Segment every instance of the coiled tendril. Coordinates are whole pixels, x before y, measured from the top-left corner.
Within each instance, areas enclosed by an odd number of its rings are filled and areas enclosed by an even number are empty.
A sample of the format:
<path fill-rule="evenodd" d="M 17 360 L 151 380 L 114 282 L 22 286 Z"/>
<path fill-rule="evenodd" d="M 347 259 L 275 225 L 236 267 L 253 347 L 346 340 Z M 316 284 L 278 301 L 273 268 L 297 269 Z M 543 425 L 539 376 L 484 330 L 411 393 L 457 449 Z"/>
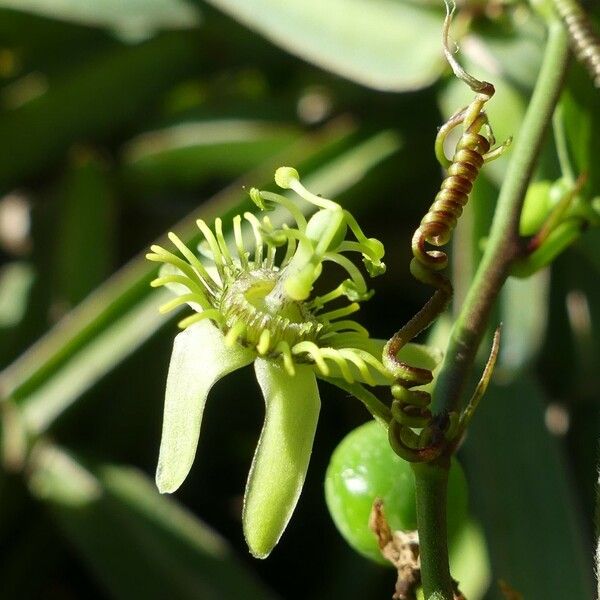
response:
<path fill-rule="evenodd" d="M 571 46 L 578 60 L 585 65 L 596 87 L 600 88 L 600 37 L 593 27 L 591 20 L 576 0 L 554 0 L 555 7 L 567 29 Z"/>
<path fill-rule="evenodd" d="M 447 442 L 461 425 L 455 415 L 433 416 L 430 409 L 431 395 L 426 391 L 412 389 L 432 382 L 432 371 L 407 364 L 397 359 L 398 352 L 411 340 L 434 321 L 445 309 L 453 293 L 452 283 L 443 272 L 448 263 L 447 254 L 439 248 L 447 244 L 467 202 L 474 183 L 483 164 L 500 156 L 511 143 L 510 139 L 492 150 L 495 140 L 484 107 L 496 91 L 491 83 L 477 80 L 466 72 L 457 62 L 449 48 L 448 34 L 454 8 L 446 4 L 447 12 L 443 30 L 443 44 L 446 57 L 455 75 L 467 84 L 476 94 L 474 100 L 466 107 L 456 112 L 439 130 L 435 145 L 436 157 L 448 172 L 433 203 L 421 222 L 412 239 L 413 258 L 410 265 L 411 272 L 416 279 L 435 288 L 434 294 L 419 312 L 389 340 L 384 349 L 383 363 L 394 376 L 395 382 L 392 386 L 392 418 L 389 428 L 390 443 L 398 455 L 413 462 L 424 462 L 433 460 L 439 456 Z M 444 143 L 449 133 L 461 124 L 464 128 L 451 161 L 445 154 Z M 479 399 L 474 397 L 469 406 Z M 417 434 L 413 429 L 421 429 Z"/>

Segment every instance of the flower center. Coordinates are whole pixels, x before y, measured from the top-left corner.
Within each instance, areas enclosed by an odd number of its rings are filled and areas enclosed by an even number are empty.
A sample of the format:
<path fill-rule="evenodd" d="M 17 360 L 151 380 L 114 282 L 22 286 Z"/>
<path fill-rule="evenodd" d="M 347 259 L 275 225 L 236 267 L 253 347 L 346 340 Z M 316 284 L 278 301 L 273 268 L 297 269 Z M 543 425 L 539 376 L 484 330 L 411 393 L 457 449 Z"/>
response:
<path fill-rule="evenodd" d="M 223 315 L 227 332 L 233 332 L 238 342 L 252 347 L 262 345 L 261 354 L 274 351 L 281 342 L 285 342 L 291 347 L 302 341 L 315 341 L 325 324 L 318 321 L 302 302 L 292 300 L 283 294 L 277 294 L 275 289 L 282 272 L 269 269 L 256 269 L 248 272 L 242 272 L 237 279 L 226 287 L 221 298 L 219 308 Z M 270 332 L 266 337 L 264 331 Z"/>

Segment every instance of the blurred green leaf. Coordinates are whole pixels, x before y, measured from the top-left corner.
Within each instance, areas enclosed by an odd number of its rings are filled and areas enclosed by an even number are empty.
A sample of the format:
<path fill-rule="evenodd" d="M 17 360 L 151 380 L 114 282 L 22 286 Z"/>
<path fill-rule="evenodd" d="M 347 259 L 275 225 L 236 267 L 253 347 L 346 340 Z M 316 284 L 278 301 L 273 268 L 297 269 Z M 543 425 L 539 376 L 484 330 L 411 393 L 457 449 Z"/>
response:
<path fill-rule="evenodd" d="M 600 126 L 600 112 L 598 108 L 598 90 L 594 88 L 588 74 L 579 64 L 572 72 L 568 80 L 568 84 L 561 98 L 561 107 L 570 158 L 576 177 L 584 172 L 588 178 L 584 191 L 591 196 L 600 196 L 600 170 L 598 166 L 598 157 L 600 153 L 600 137 L 598 133 Z"/>
<path fill-rule="evenodd" d="M 157 269 L 141 256 L 132 261 L 70 314 L 34 347 L 0 374 L 0 385 L 6 397 L 11 397 L 22 407 L 27 426 L 34 432 L 42 431 L 86 390 L 143 343 L 167 320 L 158 313 L 158 306 L 165 301 L 165 294 L 151 289 L 149 284 Z M 240 196 L 240 190 L 246 185 L 267 184 L 277 166 L 284 164 L 299 164 L 302 172 L 302 163 L 321 153 L 327 155 L 337 146 L 337 151 L 304 178 L 305 184 L 326 194 L 334 196 L 354 185 L 372 167 L 398 149 L 400 141 L 392 132 L 383 132 L 360 143 L 351 140 L 352 129 L 340 124 L 321 134 L 306 137 L 288 151 L 214 197 L 173 229 L 185 242 L 193 243 L 200 238 L 194 221 L 200 217 L 209 221 L 217 215 L 225 217 L 242 206 L 250 206 L 249 199 Z M 168 244 L 166 238 L 158 240 L 158 244 Z"/>
<path fill-rule="evenodd" d="M 267 598 L 271 595 L 234 558 L 226 542 L 205 524 L 172 500 L 157 493 L 153 484 L 138 470 L 116 466 L 102 466 L 89 470 L 68 453 L 57 447 L 39 443 L 32 454 L 30 489 L 38 499 L 48 504 L 64 532 L 81 553 L 85 561 L 114 598 L 129 600 L 133 598 L 159 599 L 170 598 L 186 599 Z"/>
<path fill-rule="evenodd" d="M 197 9 L 184 0 L 34 0 L 0 0 L 0 8 L 8 8 L 40 15 L 56 19 L 80 23 L 91 26 L 112 28 L 124 37 L 131 39 L 145 38 L 158 29 L 165 28 L 189 28 L 198 24 L 200 15 Z"/>
<path fill-rule="evenodd" d="M 50 82 L 48 89 L 19 106 L 0 113 L 0 191 L 8 189 L 24 178 L 32 176 L 55 162 L 73 143 L 94 139 L 105 140 L 134 119 L 141 109 L 149 104 L 183 75 L 193 72 L 197 67 L 198 44 L 191 35 L 164 34 L 145 43 L 132 47 L 120 47 L 104 52 L 70 73 Z"/>
<path fill-rule="evenodd" d="M 299 131 L 289 126 L 259 121 L 235 119 L 222 119 L 181 123 L 167 128 L 144 133 L 131 140 L 124 148 L 124 175 L 147 188 L 182 186 L 194 187 L 212 177 L 226 177 L 248 170 L 275 153 L 281 151 L 299 137 Z"/>
<path fill-rule="evenodd" d="M 469 520 L 462 529 L 453 542 L 453 546 L 450 551 L 452 576 L 458 581 L 461 592 L 470 600 L 478 600 L 483 598 L 490 585 L 492 576 L 485 539 L 481 526 L 472 520 Z"/>
<path fill-rule="evenodd" d="M 513 377 L 533 362 L 544 341 L 548 317 L 548 312 L 550 273 L 548 269 L 539 271 L 535 274 L 525 279 L 509 278 L 502 289 L 500 296 L 500 313 L 499 317 L 502 324 L 502 333 L 497 370 L 497 374 L 501 373 L 503 377 Z"/>
<path fill-rule="evenodd" d="M 481 20 L 474 23 L 474 31 L 463 38 L 460 42 L 460 52 L 479 67 L 489 72 L 490 81 L 495 84 L 500 79 L 509 82 L 512 86 L 522 90 L 530 90 L 538 74 L 542 57 L 542 51 L 546 35 L 545 25 L 535 14 L 524 10 L 520 13 L 513 14 L 512 18 L 492 21 Z"/>
<path fill-rule="evenodd" d="M 475 512 L 482 520 L 490 553 L 494 578 L 504 580 L 526 598 L 559 598 L 580 599 L 592 597 L 591 549 L 585 546 L 579 506 L 574 495 L 565 458 L 556 438 L 551 437 L 544 424 L 544 400 L 539 385 L 523 376 L 519 381 L 503 386 L 496 384 L 491 385 L 474 419 L 463 451 Z M 494 598 L 502 598 L 497 589 Z"/>
<path fill-rule="evenodd" d="M 56 293 L 62 310 L 67 309 L 75 305 L 105 279 L 111 272 L 114 259 L 114 233 L 115 199 L 108 173 L 108 166 L 86 149 L 76 148 L 72 154 L 72 166 L 61 183 L 57 200 L 58 223 L 55 274 Z"/>
<path fill-rule="evenodd" d="M 434 8 L 403 0 L 329 0 L 325 5 L 319 0 L 207 0 L 213 5 L 285 49 L 327 70 L 369 87 L 381 90 L 405 91 L 422 88 L 437 80 L 445 65 L 442 52 L 441 31 L 443 16 L 442 6 Z"/>

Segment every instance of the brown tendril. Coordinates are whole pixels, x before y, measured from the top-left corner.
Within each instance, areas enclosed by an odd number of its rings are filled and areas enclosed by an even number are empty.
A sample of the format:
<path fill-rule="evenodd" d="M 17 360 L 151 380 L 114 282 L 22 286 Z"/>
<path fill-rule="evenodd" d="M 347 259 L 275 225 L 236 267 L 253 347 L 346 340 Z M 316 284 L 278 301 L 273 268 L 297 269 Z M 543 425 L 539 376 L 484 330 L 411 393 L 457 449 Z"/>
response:
<path fill-rule="evenodd" d="M 443 44 L 446 57 L 455 75 L 469 86 L 476 94 L 471 104 L 452 115 L 440 129 L 436 141 L 436 154 L 442 165 L 447 168 L 447 174 L 433 203 L 422 220 L 412 239 L 413 258 L 410 265 L 411 274 L 418 280 L 435 288 L 435 292 L 419 312 L 389 340 L 384 349 L 383 360 L 386 367 L 393 375 L 395 382 L 392 386 L 392 420 L 389 427 L 390 443 L 398 455 L 412 462 L 426 462 L 438 459 L 447 445 L 453 420 L 446 415 L 431 416 L 431 396 L 427 391 L 411 389 L 432 382 L 433 376 L 430 370 L 412 366 L 398 359 L 398 352 L 411 340 L 430 325 L 446 308 L 453 294 L 453 287 L 448 277 L 441 272 L 448 266 L 447 254 L 439 249 L 448 243 L 467 202 L 474 183 L 483 164 L 498 157 L 509 144 L 510 140 L 490 152 L 495 140 L 483 107 L 495 92 L 493 84 L 474 78 L 459 65 L 449 47 L 449 30 L 455 5 L 446 2 L 447 13 L 443 30 Z M 464 128 L 451 160 L 444 154 L 443 145 L 449 133 L 461 124 Z M 415 428 L 422 432 L 416 433 Z"/>

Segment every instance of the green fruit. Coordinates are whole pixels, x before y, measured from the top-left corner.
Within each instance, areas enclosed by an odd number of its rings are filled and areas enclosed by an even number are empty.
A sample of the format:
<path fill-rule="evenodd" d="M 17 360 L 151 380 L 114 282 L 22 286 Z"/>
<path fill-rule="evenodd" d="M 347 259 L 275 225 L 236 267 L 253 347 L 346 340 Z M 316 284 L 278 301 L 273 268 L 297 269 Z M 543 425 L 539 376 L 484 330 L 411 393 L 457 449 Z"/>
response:
<path fill-rule="evenodd" d="M 415 495 L 415 481 L 411 464 L 396 455 L 389 445 L 386 430 L 378 422 L 372 421 L 350 432 L 335 449 L 326 473 L 325 494 L 328 509 L 337 528 L 349 544 L 361 554 L 382 564 L 386 564 L 380 553 L 376 538 L 368 524 L 374 498 L 381 498 L 384 502 L 385 515 L 392 530 L 413 530 L 417 528 Z M 458 462 L 453 459 L 449 478 L 448 499 L 449 541 L 460 531 L 467 518 L 467 486 L 465 476 Z"/>

